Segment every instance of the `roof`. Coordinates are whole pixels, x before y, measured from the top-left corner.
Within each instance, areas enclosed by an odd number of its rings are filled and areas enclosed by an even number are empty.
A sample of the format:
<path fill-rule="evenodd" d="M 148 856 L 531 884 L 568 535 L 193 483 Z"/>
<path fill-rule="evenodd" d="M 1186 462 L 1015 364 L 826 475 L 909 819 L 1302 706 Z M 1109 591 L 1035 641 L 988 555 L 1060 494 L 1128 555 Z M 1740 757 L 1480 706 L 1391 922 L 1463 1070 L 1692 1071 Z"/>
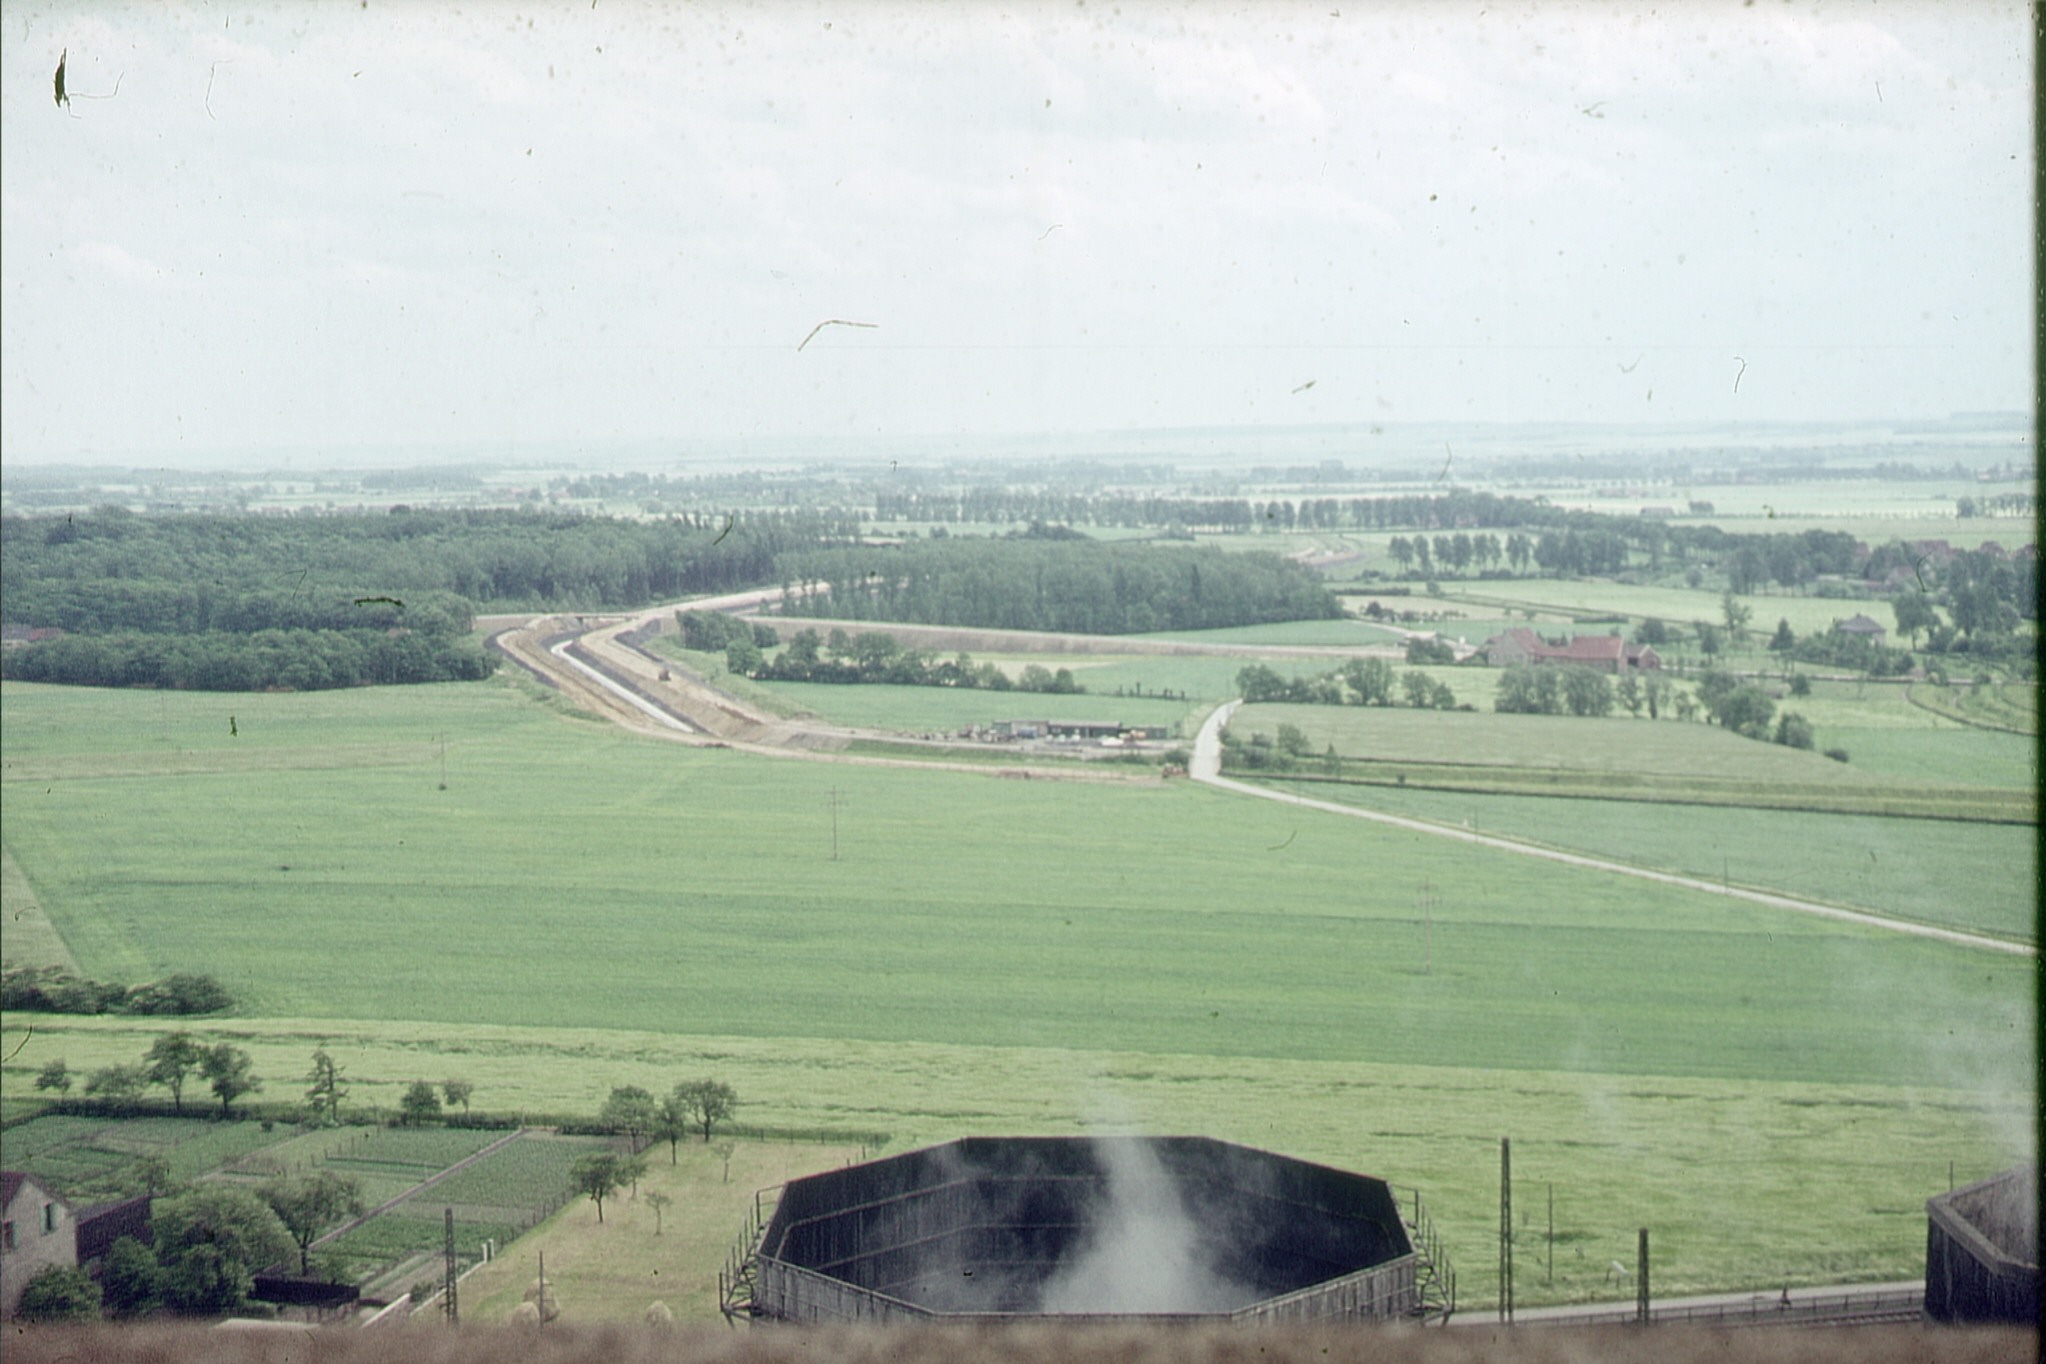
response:
<path fill-rule="evenodd" d="M 114 1202 L 93 1205 L 76 1212 L 78 1256 L 81 1260 L 95 1259 L 106 1254 L 114 1242 L 125 1235 L 146 1243 L 153 1241 L 151 1198 L 145 1195 Z"/>
<path fill-rule="evenodd" d="M 1863 614 L 1858 613 L 1847 620 L 1835 622 L 1833 630 L 1851 633 L 1884 633 L 1886 628 L 1879 623 Z"/>
<path fill-rule="evenodd" d="M 1585 635 L 1573 637 L 1557 654 L 1573 662 L 1598 662 L 1617 661 L 1626 657 L 1625 642 L 1621 637 L 1610 635 Z"/>
<path fill-rule="evenodd" d="M 32 1184 L 51 1198 L 64 1202 L 40 1177 L 22 1171 L 0 1171 L 0 1205 L 11 1204 L 25 1185 Z"/>

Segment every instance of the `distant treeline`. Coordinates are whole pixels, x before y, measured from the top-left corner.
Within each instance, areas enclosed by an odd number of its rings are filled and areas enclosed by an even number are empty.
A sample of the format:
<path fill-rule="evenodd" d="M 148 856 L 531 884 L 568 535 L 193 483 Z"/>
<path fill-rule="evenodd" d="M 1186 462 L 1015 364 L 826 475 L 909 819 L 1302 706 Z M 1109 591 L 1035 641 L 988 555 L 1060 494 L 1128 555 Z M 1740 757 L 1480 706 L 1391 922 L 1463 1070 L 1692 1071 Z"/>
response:
<path fill-rule="evenodd" d="M 0 674 L 11 680 L 71 685 L 140 687 L 211 691 L 307 690 L 481 679 L 492 674 L 495 661 L 470 637 L 396 631 L 334 630 L 264 630 L 249 634 L 215 631 L 173 634 L 120 631 L 102 635 L 69 635 L 8 650 L 0 659 Z"/>
<path fill-rule="evenodd" d="M 855 529 L 806 514 L 684 515 L 644 522 L 525 512 L 396 510 L 386 514 L 144 517 L 111 508 L 82 517 L 0 518 L 0 568 L 7 586 L 0 617 L 8 625 L 66 632 L 7 650 L 0 670 L 11 680 L 212 690 L 308 689 L 473 679 L 488 675 L 494 662 L 469 635 L 477 608 L 597 609 L 774 582 L 776 565 L 789 551 L 827 544 Z"/>
<path fill-rule="evenodd" d="M 1038 530 L 1035 534 L 997 539 L 940 539 L 803 556 L 796 562 L 804 593 L 783 592 L 783 614 L 938 625 L 1113 634 L 1212 628 L 1342 616 L 1341 606 L 1310 571 L 1277 555 L 1108 543 Z"/>
<path fill-rule="evenodd" d="M 73 630 L 246 629 L 301 624 L 280 618 L 242 626 L 221 619 L 239 608 L 214 599 L 252 597 L 411 597 L 438 592 L 462 598 L 476 610 L 605 609 L 773 583 L 784 554 L 854 538 L 857 526 L 805 512 L 685 513 L 647 521 L 533 511 L 400 509 L 378 514 L 140 516 L 115 508 L 75 517 L 0 517 L 0 569 L 8 586 L 0 621 Z M 174 627 L 160 624 L 161 613 L 189 596 Z"/>

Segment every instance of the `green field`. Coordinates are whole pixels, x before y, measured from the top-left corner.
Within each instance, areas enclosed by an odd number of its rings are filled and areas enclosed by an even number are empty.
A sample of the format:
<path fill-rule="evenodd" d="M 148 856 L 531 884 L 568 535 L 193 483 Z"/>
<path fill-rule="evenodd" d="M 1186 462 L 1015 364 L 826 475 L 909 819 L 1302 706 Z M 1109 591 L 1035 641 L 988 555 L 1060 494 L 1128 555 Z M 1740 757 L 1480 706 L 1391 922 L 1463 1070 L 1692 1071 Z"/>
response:
<path fill-rule="evenodd" d="M 1442 601 L 1471 608 L 1532 608 L 1561 620 L 1573 616 L 1625 616 L 1636 623 L 1649 616 L 1686 629 L 1695 620 L 1720 625 L 1723 621 L 1721 592 L 1673 586 L 1643 586 L 1597 581 L 1534 578 L 1480 583 L 1444 582 Z M 1748 629 L 1766 639 L 1780 619 L 1787 619 L 1798 636 L 1828 630 L 1834 621 L 1864 613 L 1891 630 L 1896 620 L 1886 599 L 1848 599 L 1758 593 L 1736 598 L 1752 612 Z"/>
<path fill-rule="evenodd" d="M 1141 638 L 1208 643 L 1353 647 L 1401 643 L 1404 637 L 1399 631 L 1353 619 L 1284 622 L 1219 629 L 1167 632 L 1137 636 Z"/>
<path fill-rule="evenodd" d="M 1281 722 L 1301 727 L 1314 754 L 1332 744 L 1346 759 L 1343 777 L 1372 785 L 1313 785 L 1317 797 L 1482 829 L 1662 870 L 1731 881 L 1934 923 L 2032 940 L 2036 818 L 2029 743 L 2018 738 L 1950 727 L 1903 702 L 1900 688 L 1877 688 L 1857 699 L 1853 684 L 1826 684 L 1796 705 L 1822 724 L 1821 743 L 1850 743 L 1863 760 L 1846 764 L 1695 723 L 1274 705 L 1244 707 L 1231 724 L 1238 733 L 1274 733 Z M 1994 821 L 1870 817 L 1892 808 Z M 1319 759 L 1308 759 L 1302 770 L 1319 773 Z M 1859 718 L 1861 728 L 1832 722 Z"/>
<path fill-rule="evenodd" d="M 2020 1150 L 2030 1087 L 2030 963 L 1517 858 L 1188 785 L 1040 782 L 756 758 L 647 740 L 553 714 L 504 682 L 369 692 L 222 697 L 4 687 L 6 848 L 85 971 L 135 981 L 182 969 L 216 973 L 246 1001 L 239 1017 L 194 1025 L 250 1049 L 274 1090 L 289 1091 L 322 1044 L 345 1066 L 354 1104 L 391 1106 L 411 1079 L 466 1074 L 482 1109 L 594 1110 L 611 1086 L 723 1073 L 741 1090 L 745 1121 L 895 1133 L 898 1141 L 1120 1121 L 1242 1139 L 1419 1183 L 1463 1245 L 1483 1246 L 1500 1133 L 1526 1137 L 1571 1196 L 1586 1255 L 1649 1218 L 1675 1237 L 1669 1289 L 1907 1273 L 1923 1242 L 1922 1202 L 1949 1159 L 1984 1174 Z M 133 1058 L 162 1025 L 135 1018 L 6 1020 L 9 1090 L 61 1055 L 77 1070 Z M 1599 1256 L 1554 1294 L 1589 1295 Z M 1465 1250 L 1468 1289 L 1483 1293 L 1484 1254 Z M 439 735 L 447 738 L 447 789 L 438 789 Z M 841 857 L 830 856 L 834 789 Z"/>
<path fill-rule="evenodd" d="M 26 1169 L 49 1179 L 81 1201 L 108 1200 L 132 1195 L 140 1181 L 134 1164 L 146 1154 L 164 1157 L 173 1181 L 189 1181 L 224 1164 L 253 1158 L 282 1144 L 290 1134 L 282 1129 L 267 1131 L 257 1122 L 220 1123 L 208 1118 L 143 1117 L 113 1118 L 85 1115 L 51 1115 L 6 1129 L 0 1136 L 0 1148 L 8 1169 Z"/>

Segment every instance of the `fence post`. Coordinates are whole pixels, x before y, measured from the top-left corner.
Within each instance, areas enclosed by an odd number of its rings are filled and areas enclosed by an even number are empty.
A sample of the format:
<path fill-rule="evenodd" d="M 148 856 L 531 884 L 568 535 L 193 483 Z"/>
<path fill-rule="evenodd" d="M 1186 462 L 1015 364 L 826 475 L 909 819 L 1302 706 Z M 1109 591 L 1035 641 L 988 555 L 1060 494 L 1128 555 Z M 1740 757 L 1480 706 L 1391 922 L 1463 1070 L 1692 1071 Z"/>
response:
<path fill-rule="evenodd" d="M 1637 1299 L 1637 1322 L 1645 1326 L 1650 1321 L 1650 1281 L 1649 1230 L 1644 1227 L 1639 1229 L 1638 1238 Z"/>

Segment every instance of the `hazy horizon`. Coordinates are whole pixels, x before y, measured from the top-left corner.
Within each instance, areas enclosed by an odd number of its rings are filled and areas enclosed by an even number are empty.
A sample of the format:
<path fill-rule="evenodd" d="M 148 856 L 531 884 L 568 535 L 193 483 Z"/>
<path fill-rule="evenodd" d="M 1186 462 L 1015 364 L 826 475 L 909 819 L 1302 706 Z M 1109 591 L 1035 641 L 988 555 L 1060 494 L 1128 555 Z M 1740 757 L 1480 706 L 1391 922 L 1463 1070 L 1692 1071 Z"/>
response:
<path fill-rule="evenodd" d="M 1141 429 L 1260 431 L 1453 423 L 1726 424 L 1909 422 L 2032 406 L 2031 10 L 2010 0 L 1797 6 L 1561 4 L 1465 12 L 1423 2 L 1277 3 L 1234 10 L 1163 0 L 1119 6 L 806 4 L 300 7 L 56 1 L 8 5 L 0 109 L 0 451 L 8 463 L 211 463 L 248 453 L 675 443 L 746 452 L 835 440 L 960 445 Z M 70 103 L 52 100 L 60 56 Z"/>

